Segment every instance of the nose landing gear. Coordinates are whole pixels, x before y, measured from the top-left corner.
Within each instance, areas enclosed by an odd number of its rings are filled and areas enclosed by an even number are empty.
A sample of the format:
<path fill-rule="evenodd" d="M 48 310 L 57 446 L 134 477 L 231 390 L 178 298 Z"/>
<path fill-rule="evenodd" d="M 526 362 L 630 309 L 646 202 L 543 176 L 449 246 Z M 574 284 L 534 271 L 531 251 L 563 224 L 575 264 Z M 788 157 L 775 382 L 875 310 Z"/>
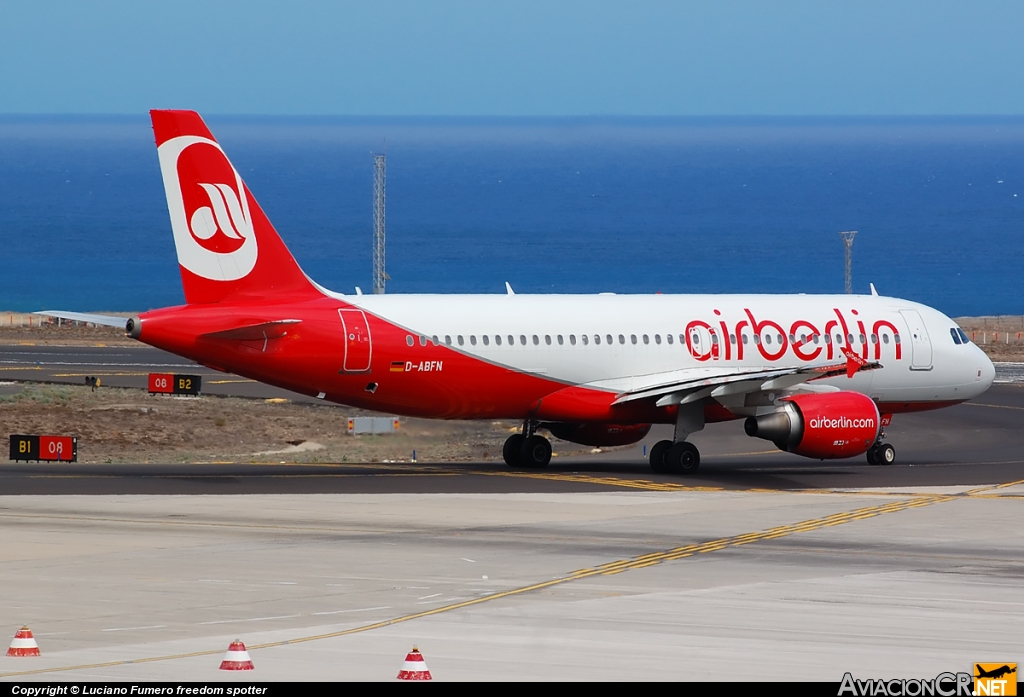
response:
<path fill-rule="evenodd" d="M 867 451 L 866 456 L 869 465 L 880 466 L 892 465 L 895 461 L 896 457 L 895 449 L 891 444 L 883 443 L 876 443 Z"/>
<path fill-rule="evenodd" d="M 541 469 L 547 467 L 550 462 L 552 454 L 552 449 L 549 441 L 542 436 L 536 434 L 537 423 L 532 421 L 525 421 L 523 427 L 523 432 L 511 435 L 506 441 L 503 447 L 503 459 L 509 467 L 521 467 Z"/>

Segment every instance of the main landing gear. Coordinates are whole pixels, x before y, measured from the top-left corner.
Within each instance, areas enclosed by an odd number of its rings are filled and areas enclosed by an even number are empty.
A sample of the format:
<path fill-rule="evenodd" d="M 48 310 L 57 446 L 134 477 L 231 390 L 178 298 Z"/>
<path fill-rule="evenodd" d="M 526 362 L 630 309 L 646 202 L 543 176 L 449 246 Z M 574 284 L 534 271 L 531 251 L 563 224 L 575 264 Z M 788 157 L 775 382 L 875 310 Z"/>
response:
<path fill-rule="evenodd" d="M 650 463 L 653 470 L 660 474 L 692 474 L 699 468 L 700 460 L 699 450 L 691 443 L 684 441 L 674 443 L 668 440 L 663 440 L 656 443 L 650 450 Z"/>
<path fill-rule="evenodd" d="M 655 472 L 661 474 L 675 474 L 688 475 L 696 472 L 700 464 L 700 453 L 696 446 L 685 440 L 690 434 L 702 430 L 705 424 L 702 400 L 680 405 L 678 409 L 675 432 L 673 441 L 663 440 L 656 443 L 650 450 L 650 465 Z"/>
<path fill-rule="evenodd" d="M 506 441 L 503 447 L 503 459 L 509 467 L 521 467 L 541 469 L 547 467 L 550 462 L 552 454 L 552 450 L 549 440 L 535 433 L 537 426 L 536 422 L 526 421 L 523 427 L 523 433 L 512 434 Z"/>

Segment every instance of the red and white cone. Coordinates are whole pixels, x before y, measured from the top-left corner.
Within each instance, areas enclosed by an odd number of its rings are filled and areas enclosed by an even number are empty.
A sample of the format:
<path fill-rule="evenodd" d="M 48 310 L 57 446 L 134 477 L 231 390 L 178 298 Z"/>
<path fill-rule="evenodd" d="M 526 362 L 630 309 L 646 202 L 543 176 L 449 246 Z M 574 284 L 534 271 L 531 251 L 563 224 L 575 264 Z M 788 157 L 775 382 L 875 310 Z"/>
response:
<path fill-rule="evenodd" d="M 398 680 L 406 680 L 410 681 L 423 680 L 433 680 L 423 657 L 416 646 L 408 653 L 400 671 L 397 677 Z"/>
<path fill-rule="evenodd" d="M 254 666 L 243 642 L 236 640 L 230 644 L 230 645 L 220 665 L 220 670 L 253 670 Z"/>
<path fill-rule="evenodd" d="M 31 631 L 28 626 L 24 626 L 18 630 L 6 655 L 10 657 L 36 657 L 40 656 L 40 651 Z"/>

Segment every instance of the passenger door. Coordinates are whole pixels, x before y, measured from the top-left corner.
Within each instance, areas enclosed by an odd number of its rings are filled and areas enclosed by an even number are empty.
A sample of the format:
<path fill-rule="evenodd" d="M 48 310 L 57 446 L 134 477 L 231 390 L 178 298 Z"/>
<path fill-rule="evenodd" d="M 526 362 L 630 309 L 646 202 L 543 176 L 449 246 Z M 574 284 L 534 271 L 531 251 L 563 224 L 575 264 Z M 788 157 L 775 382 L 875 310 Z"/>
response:
<path fill-rule="evenodd" d="M 345 348 L 342 372 L 351 373 L 364 373 L 370 371 L 372 348 L 370 331 L 365 314 L 361 309 L 347 308 L 339 310 L 339 315 L 342 323 L 345 336 Z"/>

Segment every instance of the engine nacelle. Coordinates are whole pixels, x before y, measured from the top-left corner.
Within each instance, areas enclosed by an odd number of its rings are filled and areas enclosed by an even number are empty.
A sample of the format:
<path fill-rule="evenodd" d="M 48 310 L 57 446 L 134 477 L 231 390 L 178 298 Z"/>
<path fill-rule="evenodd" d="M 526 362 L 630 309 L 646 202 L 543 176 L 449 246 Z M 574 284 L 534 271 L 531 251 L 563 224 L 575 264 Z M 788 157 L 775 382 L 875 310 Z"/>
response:
<path fill-rule="evenodd" d="M 547 423 L 543 425 L 557 438 L 579 444 L 595 446 L 615 446 L 632 444 L 642 439 L 650 430 L 651 424 L 624 424 L 580 423 Z"/>
<path fill-rule="evenodd" d="M 784 404 L 775 412 L 746 419 L 744 427 L 748 435 L 772 441 L 779 449 L 812 458 L 827 459 L 852 457 L 864 453 L 875 443 L 881 428 L 881 419 L 876 403 L 867 396 L 852 392 L 797 395 L 783 399 Z"/>

